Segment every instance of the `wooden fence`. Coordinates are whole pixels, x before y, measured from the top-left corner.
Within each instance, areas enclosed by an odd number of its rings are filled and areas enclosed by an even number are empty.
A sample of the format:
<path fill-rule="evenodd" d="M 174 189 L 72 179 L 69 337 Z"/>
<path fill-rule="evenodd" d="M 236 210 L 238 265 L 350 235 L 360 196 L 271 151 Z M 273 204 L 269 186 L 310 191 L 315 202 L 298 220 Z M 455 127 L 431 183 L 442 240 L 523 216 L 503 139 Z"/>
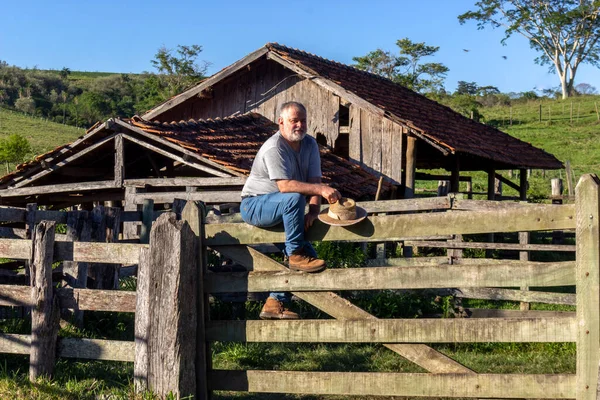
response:
<path fill-rule="evenodd" d="M 239 216 L 203 218 L 203 208 L 187 202 L 179 220 L 171 212 L 160 216 L 147 232 L 154 214 L 148 203 L 145 213 L 122 214 L 122 221 L 144 220 L 141 243 L 100 243 L 55 241 L 53 223 L 44 221 L 48 215 L 36 213 L 32 239 L 0 239 L 0 257 L 31 260 L 32 286 L 0 285 L 0 304 L 32 307 L 32 335 L 0 335 L 0 352 L 31 355 L 30 377 L 52 373 L 54 347 L 58 356 L 133 361 L 137 389 L 149 388 L 158 393 L 194 394 L 205 399 L 212 390 L 316 394 L 502 398 L 561 398 L 596 399 L 600 356 L 600 182 L 595 176 L 585 175 L 577 187 L 575 205 L 543 205 L 465 200 L 451 197 L 389 201 L 363 204 L 372 215 L 360 224 L 348 228 L 328 226 L 317 222 L 307 233 L 309 241 L 400 242 L 410 246 L 445 247 L 458 250 L 469 247 L 486 248 L 483 244 L 457 240 L 457 235 L 568 230 L 576 230 L 576 261 L 541 262 L 438 257 L 372 260 L 368 268 L 329 269 L 317 274 L 293 272 L 256 250 L 253 246 L 284 242 L 282 228 L 260 229 L 240 222 Z M 430 372 L 426 373 L 383 373 L 211 370 L 208 357 L 210 342 L 217 341 L 257 342 L 380 343 Z M 475 318 L 378 319 L 334 293 L 341 290 L 426 289 L 451 292 L 465 297 L 576 304 L 576 313 L 531 312 L 507 313 L 482 312 Z M 479 374 L 422 343 L 471 343 L 475 342 L 575 342 L 577 347 L 577 374 Z M 208 320 L 208 294 L 266 291 L 289 291 L 334 318 L 330 319 L 289 321 L 233 320 Z M 65 288 L 49 290 L 52 260 L 122 264 L 139 263 L 137 292 Z M 135 342 L 57 338 L 57 308 L 136 312 Z M 208 272 L 206 259 L 208 248 L 246 267 L 246 272 Z M 535 245 L 521 242 L 499 247 L 516 251 L 573 251 L 572 245 Z M 528 287 L 550 287 L 576 285 L 577 294 L 527 291 Z M 14 221 L 34 221 L 25 211 L 0 209 L 3 219 L 12 212 Z"/>

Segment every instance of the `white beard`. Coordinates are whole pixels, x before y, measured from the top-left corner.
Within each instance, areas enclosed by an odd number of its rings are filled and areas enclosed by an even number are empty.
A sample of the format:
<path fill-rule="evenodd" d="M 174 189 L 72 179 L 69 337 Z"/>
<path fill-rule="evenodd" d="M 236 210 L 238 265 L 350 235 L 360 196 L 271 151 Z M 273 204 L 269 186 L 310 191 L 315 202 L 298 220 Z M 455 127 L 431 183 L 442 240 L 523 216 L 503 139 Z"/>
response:
<path fill-rule="evenodd" d="M 303 140 L 306 135 L 306 132 L 303 133 L 291 132 L 290 137 L 290 141 L 295 142 L 299 142 Z"/>

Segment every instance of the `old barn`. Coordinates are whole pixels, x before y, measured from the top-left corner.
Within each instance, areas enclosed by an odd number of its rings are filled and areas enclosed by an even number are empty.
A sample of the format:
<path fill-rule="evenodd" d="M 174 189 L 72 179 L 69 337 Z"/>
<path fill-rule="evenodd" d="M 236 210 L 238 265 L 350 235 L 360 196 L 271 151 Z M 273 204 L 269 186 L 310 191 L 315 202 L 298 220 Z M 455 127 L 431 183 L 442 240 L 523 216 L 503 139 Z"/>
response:
<path fill-rule="evenodd" d="M 275 122 L 278 108 L 283 102 L 293 100 L 302 102 L 308 107 L 309 131 L 322 144 L 328 145 L 337 155 L 350 160 L 376 175 L 384 175 L 391 183 L 404 185 L 408 198 L 413 194 L 416 169 L 442 168 L 450 172 L 451 189 L 458 192 L 460 171 L 487 171 L 492 184 L 498 170 L 521 169 L 560 169 L 563 165 L 554 156 L 493 128 L 467 118 L 442 105 L 389 80 L 367 72 L 305 52 L 273 43 L 269 43 L 188 90 L 147 112 L 142 118 L 155 121 L 184 121 L 190 119 L 220 118 L 252 112 L 258 113 Z M 525 174 L 521 174 L 521 195 L 526 189 Z"/>

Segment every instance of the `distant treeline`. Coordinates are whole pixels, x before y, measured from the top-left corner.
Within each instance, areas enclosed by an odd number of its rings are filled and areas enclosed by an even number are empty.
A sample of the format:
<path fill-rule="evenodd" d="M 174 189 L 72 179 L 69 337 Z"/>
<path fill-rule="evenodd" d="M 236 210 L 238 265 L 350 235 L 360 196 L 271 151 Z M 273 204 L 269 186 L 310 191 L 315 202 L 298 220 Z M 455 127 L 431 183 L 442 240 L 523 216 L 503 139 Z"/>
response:
<path fill-rule="evenodd" d="M 101 74 L 109 76 L 90 77 L 80 73 L 73 73 L 65 67 L 62 71 L 46 71 L 35 69 L 23 69 L 0 62 L 0 106 L 20 111 L 27 114 L 43 117 L 56 122 L 81 127 L 88 127 L 99 121 L 112 117 L 130 117 L 148 110 L 171 96 L 168 82 L 165 76 L 150 73 L 134 74 Z"/>
<path fill-rule="evenodd" d="M 65 124 L 86 128 L 97 122 L 113 117 L 128 117 L 141 114 L 182 91 L 184 87 L 199 81 L 201 76 L 195 69 L 182 78 L 177 73 L 165 74 L 144 73 L 140 74 L 123 74 L 71 72 L 68 68 L 52 71 L 33 69 L 22 69 L 0 61 L 0 106 Z M 448 92 L 443 88 L 424 94 L 466 116 L 484 122 L 488 122 L 481 118 L 481 109 L 485 107 L 504 106 L 545 98 L 555 98 L 560 95 L 558 88 L 540 92 L 530 91 L 518 93 L 502 93 L 494 86 L 480 86 L 474 82 L 460 81 L 454 93 Z M 578 85 L 576 94 L 596 94 L 597 89 L 587 84 Z M 161 71 L 174 72 L 168 69 L 157 67 Z"/>

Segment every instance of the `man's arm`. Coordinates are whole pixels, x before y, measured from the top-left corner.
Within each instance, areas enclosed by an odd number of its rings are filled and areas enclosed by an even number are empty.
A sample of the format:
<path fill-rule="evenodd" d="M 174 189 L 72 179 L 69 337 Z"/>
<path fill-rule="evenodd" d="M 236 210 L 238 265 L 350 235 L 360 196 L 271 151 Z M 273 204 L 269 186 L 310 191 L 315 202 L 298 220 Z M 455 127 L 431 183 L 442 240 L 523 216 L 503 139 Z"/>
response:
<path fill-rule="evenodd" d="M 321 183 L 320 182 L 320 178 L 311 178 L 308 180 L 312 181 L 319 180 L 319 182 L 303 182 L 295 180 L 276 180 L 278 188 L 281 193 L 298 193 L 309 196 L 317 196 L 325 198 L 329 203 L 333 203 L 341 198 L 341 194 L 335 189 Z M 312 197 L 311 199 L 311 205 L 312 203 Z"/>

